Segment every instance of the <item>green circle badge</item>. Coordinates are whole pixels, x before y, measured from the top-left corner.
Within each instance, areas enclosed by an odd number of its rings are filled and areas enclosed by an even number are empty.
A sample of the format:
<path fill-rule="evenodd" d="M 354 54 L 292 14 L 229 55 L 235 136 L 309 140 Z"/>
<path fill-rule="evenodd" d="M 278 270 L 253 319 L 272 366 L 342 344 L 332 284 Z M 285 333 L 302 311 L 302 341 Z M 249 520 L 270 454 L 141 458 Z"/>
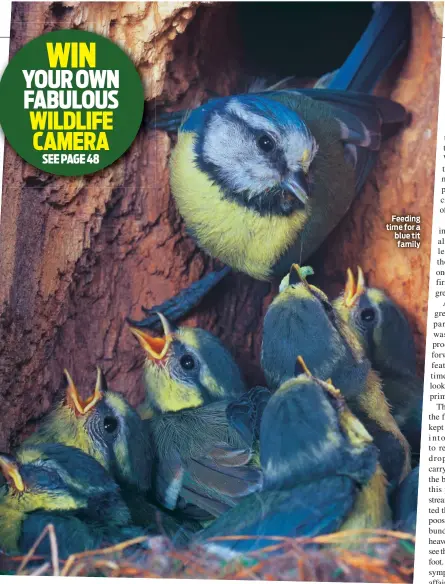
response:
<path fill-rule="evenodd" d="M 29 42 L 14 56 L 6 69 L 0 82 L 0 123 L 7 139 L 15 151 L 30 164 L 46 172 L 64 176 L 76 176 L 92 173 L 110 165 L 128 149 L 135 137 L 142 119 L 144 100 L 143 87 L 137 71 L 129 57 L 115 44 L 108 39 L 91 32 L 76 30 L 53 31 Z"/>

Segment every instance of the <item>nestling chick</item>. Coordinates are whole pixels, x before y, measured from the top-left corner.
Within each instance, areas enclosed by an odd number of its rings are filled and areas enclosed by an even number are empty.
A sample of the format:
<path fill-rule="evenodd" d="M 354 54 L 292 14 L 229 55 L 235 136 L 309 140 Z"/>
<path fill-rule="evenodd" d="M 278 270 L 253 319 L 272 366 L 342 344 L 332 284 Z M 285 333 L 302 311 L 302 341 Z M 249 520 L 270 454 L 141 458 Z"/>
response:
<path fill-rule="evenodd" d="M 147 421 L 156 452 L 156 492 L 161 503 L 170 510 L 181 504 L 195 505 L 215 517 L 237 502 L 240 497 L 261 487 L 261 473 L 252 463 L 254 432 L 249 433 L 252 442 L 248 443 L 239 431 L 233 426 L 226 413 L 227 406 L 244 391 L 245 386 L 238 368 L 230 354 L 216 337 L 205 331 L 186 327 L 175 328 L 160 314 L 164 329 L 163 338 L 152 337 L 144 330 L 132 327 L 132 331 L 145 351 L 147 359 L 144 368 L 146 401 L 140 410 L 142 417 L 147 409 L 156 413 Z"/>
<path fill-rule="evenodd" d="M 75 446 L 93 457 L 111 474 L 122 490 L 122 495 L 130 510 L 133 523 L 157 533 L 165 533 L 179 544 L 187 539 L 189 532 L 193 532 L 200 528 L 200 524 L 190 521 L 182 521 L 171 516 L 151 503 L 153 450 L 143 422 L 139 415 L 126 401 L 122 395 L 109 390 L 103 372 L 99 368 L 94 392 L 88 399 L 82 400 L 70 375 L 65 370 L 66 397 L 43 421 L 37 431 L 24 442 L 18 454 L 25 448 L 50 442 L 56 442 L 70 446 Z"/>
<path fill-rule="evenodd" d="M 152 453 L 149 442 L 146 438 L 141 417 L 126 401 L 122 395 L 109 391 L 105 377 L 99 368 L 94 392 L 85 401 L 81 398 L 69 373 L 64 371 L 65 398 L 48 415 L 33 434 L 23 442 L 22 448 L 50 442 L 56 442 L 76 447 L 93 457 L 108 471 L 118 483 L 125 487 L 130 486 L 142 490 L 148 490 L 151 478 Z"/>
<path fill-rule="evenodd" d="M 264 478 L 263 490 L 245 498 L 233 509 L 221 516 L 209 527 L 196 536 L 196 540 L 203 544 L 208 538 L 230 536 L 252 536 L 252 539 L 231 539 L 216 541 L 216 545 L 227 547 L 238 552 L 248 552 L 271 544 L 270 536 L 311 537 L 349 527 L 380 527 L 388 521 L 389 511 L 386 499 L 385 477 L 378 463 L 378 451 L 372 444 L 372 438 L 358 419 L 353 416 L 339 392 L 331 384 L 320 381 L 307 372 L 284 382 L 271 398 L 265 408 L 260 429 L 260 455 Z"/>
<path fill-rule="evenodd" d="M 352 272 L 349 268 L 344 293 L 333 302 L 337 312 L 344 322 L 355 331 L 373 367 L 381 377 L 383 391 L 391 407 L 394 418 L 409 442 L 417 462 L 420 454 L 423 390 L 423 382 L 416 374 L 416 355 L 413 335 L 407 320 L 398 306 L 382 290 L 367 287 L 362 269 L 358 266 L 358 276 L 356 281 Z"/>
<path fill-rule="evenodd" d="M 42 444 L 22 450 L 18 459 L 5 455 L 0 455 L 0 472 L 6 481 L 0 488 L 0 547 L 10 554 L 26 553 L 48 523 L 52 523 L 56 531 L 59 555 L 64 558 L 71 554 L 111 544 L 141 535 L 142 531 L 131 526 L 130 513 L 120 494 L 119 487 L 99 463 L 78 449 L 58 444 Z M 44 540 L 37 549 L 37 555 L 50 555 L 49 543 Z"/>
<path fill-rule="evenodd" d="M 217 337 L 200 328 L 184 327 L 176 328 L 160 313 L 160 317 L 163 327 L 163 337 L 152 336 L 142 329 L 135 327 L 129 328 L 141 345 L 146 355 L 144 374 L 146 397 L 144 404 L 137 409 L 142 417 L 151 417 L 153 413 L 174 412 L 205 405 L 215 402 L 238 397 L 246 388 L 239 369 L 231 355 Z"/>
<path fill-rule="evenodd" d="M 262 353 L 262 365 L 269 387 L 274 390 L 287 380 L 293 377 L 295 355 L 301 354 L 314 375 L 323 379 L 331 378 L 336 387 L 340 387 L 349 407 L 369 431 L 380 451 L 380 461 L 392 487 L 404 478 L 410 469 L 410 457 L 409 446 L 391 414 L 382 390 L 379 377 L 373 370 L 354 332 L 339 316 L 324 293 L 301 278 L 298 266 L 292 267 L 288 286 L 275 298 L 269 308 L 264 321 Z"/>

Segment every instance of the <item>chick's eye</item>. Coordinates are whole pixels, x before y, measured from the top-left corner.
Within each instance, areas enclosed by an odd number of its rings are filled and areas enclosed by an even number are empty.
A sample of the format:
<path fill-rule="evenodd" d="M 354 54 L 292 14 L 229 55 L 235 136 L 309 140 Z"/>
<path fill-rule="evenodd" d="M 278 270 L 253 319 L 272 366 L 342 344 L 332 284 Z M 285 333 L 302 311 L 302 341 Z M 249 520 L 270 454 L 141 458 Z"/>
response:
<path fill-rule="evenodd" d="M 258 138 L 257 142 L 258 146 L 263 152 L 268 153 L 272 152 L 275 149 L 276 145 L 275 140 L 268 134 L 263 134 Z"/>
<path fill-rule="evenodd" d="M 103 425 L 106 432 L 111 434 L 112 433 L 117 429 L 118 425 L 118 420 L 114 417 L 110 416 L 106 416 L 104 419 Z"/>
<path fill-rule="evenodd" d="M 370 323 L 374 321 L 375 319 L 375 313 L 374 309 L 370 308 L 366 308 L 368 309 L 365 309 L 361 312 L 360 317 L 363 322 Z"/>
<path fill-rule="evenodd" d="M 184 354 L 180 359 L 180 364 L 183 369 L 188 370 L 192 370 L 195 366 L 195 362 L 194 358 L 190 355 L 188 354 Z"/>

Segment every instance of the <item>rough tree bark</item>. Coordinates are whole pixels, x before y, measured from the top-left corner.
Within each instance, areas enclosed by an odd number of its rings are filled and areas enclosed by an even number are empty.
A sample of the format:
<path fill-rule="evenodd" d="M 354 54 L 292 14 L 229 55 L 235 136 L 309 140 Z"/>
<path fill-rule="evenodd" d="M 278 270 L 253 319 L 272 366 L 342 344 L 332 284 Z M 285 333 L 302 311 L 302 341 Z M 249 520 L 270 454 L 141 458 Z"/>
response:
<path fill-rule="evenodd" d="M 96 364 L 103 366 L 112 387 L 125 393 L 133 404 L 142 398 L 140 372 L 143 357 L 124 323 L 126 315 L 140 316 L 139 306 L 159 303 L 216 266 L 187 237 L 168 190 L 169 137 L 165 133 L 142 130 L 129 151 L 112 166 L 92 176 L 68 179 L 47 175 L 24 163 L 10 148 L 6 149 L 0 239 L 0 398 L 2 405 L 0 428 L 0 449 L 6 448 L 31 429 L 57 398 L 62 370 L 68 367 L 81 391 L 91 392 Z M 420 355 L 424 348 L 436 133 L 441 29 L 424 3 L 413 5 L 413 42 L 407 62 L 392 94 L 414 114 L 411 127 L 388 143 L 365 191 L 314 259 L 318 283 L 335 293 L 342 287 L 346 266 L 361 263 L 374 285 L 383 286 L 404 306 L 414 327 Z M 110 37 L 129 53 L 142 75 L 149 109 L 155 98 L 162 105 L 194 106 L 207 97 L 208 90 L 227 95 L 238 84 L 241 44 L 231 4 L 157 3 L 18 3 L 13 6 L 11 56 L 28 40 L 56 28 L 85 28 Z M 240 274 L 229 276 L 188 321 L 217 333 L 240 361 L 250 383 L 262 380 L 258 360 L 261 338 L 261 321 L 275 288 Z M 420 251 L 398 250 L 384 226 L 392 214 L 416 214 L 422 209 L 422 243 Z"/>

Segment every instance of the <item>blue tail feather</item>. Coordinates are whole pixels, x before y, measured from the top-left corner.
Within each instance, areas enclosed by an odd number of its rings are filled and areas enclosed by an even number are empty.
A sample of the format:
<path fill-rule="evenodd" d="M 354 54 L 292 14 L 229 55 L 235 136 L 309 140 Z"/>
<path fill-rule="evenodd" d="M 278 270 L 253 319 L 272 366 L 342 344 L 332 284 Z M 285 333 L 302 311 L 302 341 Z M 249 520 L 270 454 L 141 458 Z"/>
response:
<path fill-rule="evenodd" d="M 409 4 L 404 2 L 382 2 L 377 5 L 374 16 L 358 42 L 337 73 L 327 85 L 328 89 L 347 90 L 370 93 L 384 72 L 407 43 L 410 36 L 411 21 Z"/>

